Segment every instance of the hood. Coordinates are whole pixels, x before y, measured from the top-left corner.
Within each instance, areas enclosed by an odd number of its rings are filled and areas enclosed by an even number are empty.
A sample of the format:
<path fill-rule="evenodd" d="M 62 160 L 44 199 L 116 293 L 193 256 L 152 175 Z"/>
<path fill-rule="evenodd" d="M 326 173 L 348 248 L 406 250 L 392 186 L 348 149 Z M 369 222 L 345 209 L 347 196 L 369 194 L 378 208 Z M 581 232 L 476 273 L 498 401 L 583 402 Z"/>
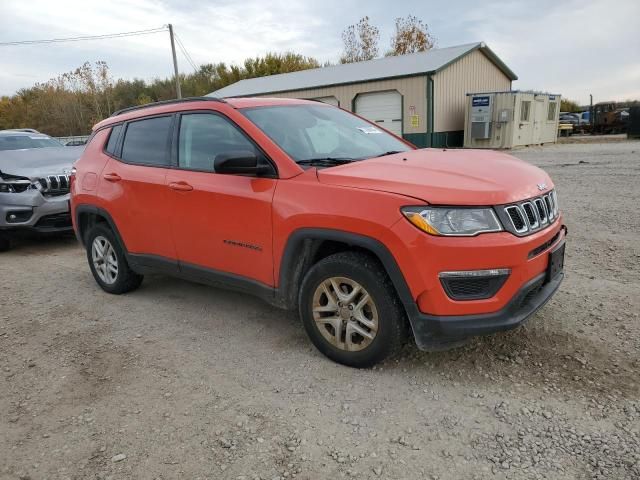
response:
<path fill-rule="evenodd" d="M 52 147 L 18 150 L 14 150 L 0 151 L 0 172 L 15 176 L 27 177 L 33 180 L 44 176 L 58 174 L 68 174 L 73 164 L 81 155 L 84 149 L 84 145 L 77 147 Z"/>
<path fill-rule="evenodd" d="M 553 187 L 550 177 L 541 169 L 509 155 L 500 152 L 485 150 L 454 150 L 422 149 L 413 151 L 355 162 L 350 164 L 319 170 L 318 178 L 321 183 L 395 193 L 419 199 L 431 204 L 450 205 L 495 205 L 511 203 L 542 194 L 537 184 L 546 184 L 545 192 Z"/>

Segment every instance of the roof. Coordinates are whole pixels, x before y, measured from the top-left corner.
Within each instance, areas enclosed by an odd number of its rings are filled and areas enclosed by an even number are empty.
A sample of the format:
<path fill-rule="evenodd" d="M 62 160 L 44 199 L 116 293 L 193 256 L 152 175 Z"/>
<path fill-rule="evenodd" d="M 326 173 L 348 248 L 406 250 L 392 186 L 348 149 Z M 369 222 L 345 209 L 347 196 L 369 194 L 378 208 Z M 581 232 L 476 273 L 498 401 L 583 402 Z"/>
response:
<path fill-rule="evenodd" d="M 462 45 L 436 49 L 432 49 L 428 51 L 404 55 L 387 57 L 366 61 L 319 68 L 242 80 L 218 90 L 208 95 L 221 98 L 226 97 L 246 96 L 298 90 L 335 85 L 364 82 L 378 79 L 400 77 L 431 73 L 432 74 L 442 70 L 458 59 L 476 50 L 480 50 L 508 77 L 512 80 L 517 80 L 517 76 L 490 50 L 484 42 L 477 42 Z"/>
<path fill-rule="evenodd" d="M 232 108 L 244 108 L 273 105 L 303 104 L 304 103 L 315 104 L 315 101 L 309 100 L 274 98 L 268 98 L 264 97 L 256 98 L 231 98 L 227 101 L 209 96 L 205 97 L 190 97 L 150 103 L 142 105 L 126 108 L 118 111 L 94 125 L 93 132 L 107 126 L 126 121 L 129 121 L 153 115 L 177 112 L 188 110 L 211 109 L 218 109 L 228 105 Z M 212 106 L 217 104 L 217 108 Z M 23 134 L 26 135 L 35 135 L 33 134 Z"/>

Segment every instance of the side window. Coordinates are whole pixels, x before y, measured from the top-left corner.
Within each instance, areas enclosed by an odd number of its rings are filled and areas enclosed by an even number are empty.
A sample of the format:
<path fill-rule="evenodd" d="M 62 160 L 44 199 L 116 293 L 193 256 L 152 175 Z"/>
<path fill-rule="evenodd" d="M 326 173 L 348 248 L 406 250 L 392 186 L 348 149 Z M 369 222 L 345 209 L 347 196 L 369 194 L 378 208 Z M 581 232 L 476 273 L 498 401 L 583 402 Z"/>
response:
<path fill-rule="evenodd" d="M 548 105 L 548 112 L 547 121 L 551 121 L 555 120 L 557 102 L 550 102 Z"/>
<path fill-rule="evenodd" d="M 521 119 L 519 119 L 523 122 L 528 122 L 530 119 L 530 115 L 531 101 L 522 101 L 521 104 Z"/>
<path fill-rule="evenodd" d="M 172 117 L 159 117 L 140 120 L 129 123 L 126 129 L 123 144 L 121 158 L 126 162 L 143 164 L 155 166 L 165 166 L 169 165 L 168 142 L 171 126 Z"/>
<path fill-rule="evenodd" d="M 115 155 L 115 151 L 120 132 L 123 129 L 121 124 L 113 127 L 111 130 L 105 151 L 111 155 Z"/>
<path fill-rule="evenodd" d="M 218 115 L 205 113 L 182 114 L 180 126 L 178 161 L 179 168 L 214 172 L 214 162 L 217 155 L 234 152 L 253 152 L 260 156 L 259 151 L 250 140 L 241 133 L 236 126 L 226 119 Z"/>

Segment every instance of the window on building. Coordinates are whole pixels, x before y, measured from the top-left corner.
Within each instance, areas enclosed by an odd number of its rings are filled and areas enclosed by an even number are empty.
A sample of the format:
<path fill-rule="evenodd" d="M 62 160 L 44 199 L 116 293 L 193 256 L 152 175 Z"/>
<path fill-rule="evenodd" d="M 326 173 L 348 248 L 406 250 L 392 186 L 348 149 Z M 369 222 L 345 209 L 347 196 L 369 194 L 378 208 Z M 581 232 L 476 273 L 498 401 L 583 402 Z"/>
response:
<path fill-rule="evenodd" d="M 555 120 L 556 115 L 557 103 L 558 102 L 549 102 L 548 108 L 548 112 L 547 121 L 551 121 Z"/>
<path fill-rule="evenodd" d="M 122 148 L 122 159 L 127 162 L 156 166 L 165 166 L 169 164 L 168 141 L 172 118 L 168 116 L 166 117 L 158 117 L 146 119 L 129 123 L 126 130 Z"/>
<path fill-rule="evenodd" d="M 530 117 L 531 101 L 522 101 L 521 104 L 521 116 L 520 120 L 523 122 L 527 122 L 530 121 Z"/>
<path fill-rule="evenodd" d="M 217 155 L 233 152 L 250 152 L 260 156 L 260 152 L 248 138 L 240 132 L 238 128 L 226 119 L 218 115 L 197 113 L 182 115 L 179 137 L 179 152 L 178 163 L 181 168 L 214 172 L 214 161 Z"/>

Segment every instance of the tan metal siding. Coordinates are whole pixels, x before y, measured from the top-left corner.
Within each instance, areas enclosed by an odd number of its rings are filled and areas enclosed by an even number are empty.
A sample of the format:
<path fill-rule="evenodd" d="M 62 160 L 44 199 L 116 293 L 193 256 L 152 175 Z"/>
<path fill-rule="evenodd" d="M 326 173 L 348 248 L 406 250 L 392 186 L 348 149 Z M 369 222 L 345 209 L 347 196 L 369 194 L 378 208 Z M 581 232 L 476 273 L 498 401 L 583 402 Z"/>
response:
<path fill-rule="evenodd" d="M 467 93 L 473 93 L 499 91 L 507 91 L 511 89 L 511 80 L 492 62 L 479 50 L 475 50 L 434 75 L 434 132 L 456 131 L 464 129 L 464 119 Z"/>
<path fill-rule="evenodd" d="M 426 133 L 426 76 L 409 77 L 367 82 L 345 85 L 332 86 L 312 89 L 260 95 L 254 96 L 310 99 L 331 96 L 335 96 L 339 101 L 342 108 L 351 111 L 355 97 L 360 93 L 367 93 L 381 91 L 397 90 L 403 97 L 403 134 Z M 415 107 L 415 113 L 418 117 L 419 125 L 416 127 L 412 126 L 411 117 L 411 107 Z"/>

